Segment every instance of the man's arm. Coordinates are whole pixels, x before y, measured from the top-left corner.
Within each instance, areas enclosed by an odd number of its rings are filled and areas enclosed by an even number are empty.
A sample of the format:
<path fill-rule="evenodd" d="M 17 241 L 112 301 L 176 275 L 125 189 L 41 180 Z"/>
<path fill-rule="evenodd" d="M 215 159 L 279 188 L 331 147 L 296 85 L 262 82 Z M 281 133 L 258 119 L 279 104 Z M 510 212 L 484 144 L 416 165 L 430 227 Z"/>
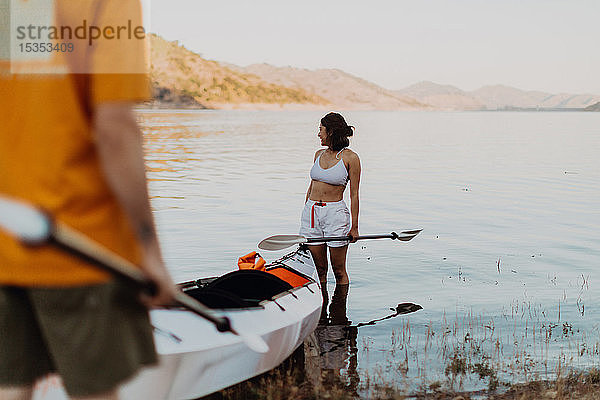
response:
<path fill-rule="evenodd" d="M 129 219 L 142 246 L 142 269 L 156 284 L 158 288 L 158 293 L 151 301 L 152 305 L 164 304 L 170 302 L 176 289 L 167 271 L 163 261 L 157 237 L 149 199 L 145 171 L 142 143 L 142 136 L 137 124 L 131 103 L 101 103 L 95 109 L 93 124 L 93 128 L 102 169 L 109 185 L 113 191 Z"/>

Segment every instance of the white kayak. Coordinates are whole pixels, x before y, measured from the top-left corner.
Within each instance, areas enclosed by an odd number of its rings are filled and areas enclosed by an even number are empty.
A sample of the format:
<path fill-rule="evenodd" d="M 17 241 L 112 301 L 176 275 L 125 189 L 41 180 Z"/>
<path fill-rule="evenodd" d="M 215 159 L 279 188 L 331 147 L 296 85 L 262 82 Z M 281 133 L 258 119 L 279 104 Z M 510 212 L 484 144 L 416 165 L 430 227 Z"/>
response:
<path fill-rule="evenodd" d="M 121 387 L 120 399 L 194 399 L 223 389 L 275 368 L 292 353 L 315 329 L 319 319 L 322 303 L 322 295 L 316 270 L 309 251 L 301 248 L 268 265 L 267 272 L 242 270 L 233 272 L 217 278 L 203 279 L 182 284 L 183 290 L 228 317 L 234 330 L 247 332 L 261 336 L 269 346 L 268 352 L 263 354 L 254 352 L 247 347 L 238 335 L 218 332 L 214 325 L 191 312 L 180 309 L 159 309 L 150 311 L 151 320 L 155 330 L 155 340 L 159 361 L 158 365 L 143 370 L 129 382 Z M 50 400 L 67 399 L 57 377 L 51 376 L 35 385 L 34 400 Z M 297 277 L 294 287 L 274 276 L 283 274 Z"/>

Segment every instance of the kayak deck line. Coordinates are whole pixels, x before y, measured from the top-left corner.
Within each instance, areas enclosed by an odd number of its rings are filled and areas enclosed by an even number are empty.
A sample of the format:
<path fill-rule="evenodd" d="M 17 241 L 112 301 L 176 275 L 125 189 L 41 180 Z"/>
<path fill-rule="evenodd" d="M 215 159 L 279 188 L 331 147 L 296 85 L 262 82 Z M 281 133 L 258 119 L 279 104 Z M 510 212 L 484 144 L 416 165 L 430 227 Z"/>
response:
<path fill-rule="evenodd" d="M 173 333 L 164 329 L 156 327 L 157 326 L 152 325 L 153 332 L 164 335 L 170 338 L 176 342 L 176 343 L 180 343 L 184 340 L 179 337 Z"/>
<path fill-rule="evenodd" d="M 319 285 L 315 282 L 310 282 L 306 284 L 305 285 L 290 289 L 286 291 L 274 296 L 273 299 L 275 300 L 281 297 L 283 297 L 287 295 L 287 294 L 291 294 L 294 298 L 298 299 L 298 298 L 295 294 L 295 292 L 300 290 L 303 289 L 307 289 L 309 292 L 314 293 L 313 291 L 309 289 L 309 286 L 314 285 Z"/>

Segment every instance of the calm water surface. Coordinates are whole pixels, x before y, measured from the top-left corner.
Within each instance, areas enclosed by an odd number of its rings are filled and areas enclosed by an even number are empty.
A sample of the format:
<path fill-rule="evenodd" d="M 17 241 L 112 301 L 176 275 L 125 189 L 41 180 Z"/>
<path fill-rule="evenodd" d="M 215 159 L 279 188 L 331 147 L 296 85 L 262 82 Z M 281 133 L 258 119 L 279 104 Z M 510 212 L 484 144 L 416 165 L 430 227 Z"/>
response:
<path fill-rule="evenodd" d="M 360 232 L 367 235 L 422 227 L 424 231 L 411 242 L 373 241 L 350 245 L 348 267 L 351 281 L 345 317 L 354 325 L 389 315 L 398 303 L 413 302 L 424 309 L 351 330 L 327 327 L 343 349 L 333 367 L 343 379 L 356 380 L 356 371 L 404 383 L 406 376 L 434 380 L 444 376 L 446 362 L 461 348 L 471 362 L 482 361 L 502 365 L 506 379 L 533 375 L 552 375 L 559 363 L 579 367 L 600 364 L 600 298 L 598 282 L 600 263 L 600 113 L 522 113 L 346 112 L 347 121 L 358 128 L 350 146 L 362 157 Z M 143 111 L 138 112 L 144 133 L 152 201 L 168 266 L 177 281 L 223 273 L 234 269 L 239 256 L 256 249 L 256 244 L 268 235 L 297 233 L 314 152 L 318 147 L 317 133 L 321 112 L 180 111 Z M 333 295 L 334 280 L 330 273 L 329 295 Z M 271 260 L 285 253 L 263 254 Z"/>

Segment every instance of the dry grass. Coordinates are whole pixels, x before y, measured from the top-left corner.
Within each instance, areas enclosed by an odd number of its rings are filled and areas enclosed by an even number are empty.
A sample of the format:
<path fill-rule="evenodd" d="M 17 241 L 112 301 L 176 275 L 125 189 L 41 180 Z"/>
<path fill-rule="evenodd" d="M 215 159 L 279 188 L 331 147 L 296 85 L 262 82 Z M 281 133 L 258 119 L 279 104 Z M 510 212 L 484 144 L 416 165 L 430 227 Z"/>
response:
<path fill-rule="evenodd" d="M 547 400 L 569 400 L 573 399 L 590 400 L 600 398 L 600 371 L 596 369 L 581 373 L 572 373 L 563 378 L 552 381 L 536 381 L 508 386 L 498 393 L 491 391 L 473 391 L 469 392 L 452 390 L 440 382 L 433 382 L 428 387 L 413 393 L 406 393 L 395 386 L 385 386 L 375 385 L 367 390 L 363 386 L 362 393 L 349 390 L 347 386 L 339 382 L 319 387 L 315 387 L 292 372 L 279 369 L 275 371 L 208 397 L 211 400 L 256 400 L 260 399 L 271 400 L 298 400 L 329 399 L 334 400 L 367 399 L 379 400 L 388 399 L 426 399 L 443 400 L 447 399 L 458 400 L 480 399 L 501 400 L 532 400 L 536 399 Z"/>

